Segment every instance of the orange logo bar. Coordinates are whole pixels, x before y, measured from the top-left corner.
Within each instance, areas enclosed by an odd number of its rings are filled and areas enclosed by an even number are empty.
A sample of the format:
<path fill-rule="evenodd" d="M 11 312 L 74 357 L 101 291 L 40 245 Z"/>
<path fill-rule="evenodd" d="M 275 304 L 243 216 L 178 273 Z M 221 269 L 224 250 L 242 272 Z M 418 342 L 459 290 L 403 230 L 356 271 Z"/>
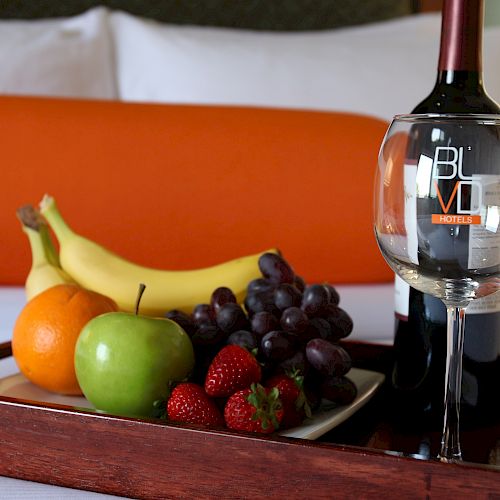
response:
<path fill-rule="evenodd" d="M 465 225 L 477 225 L 481 224 L 481 215 L 463 215 L 441 214 L 432 214 L 432 223 L 435 224 Z"/>

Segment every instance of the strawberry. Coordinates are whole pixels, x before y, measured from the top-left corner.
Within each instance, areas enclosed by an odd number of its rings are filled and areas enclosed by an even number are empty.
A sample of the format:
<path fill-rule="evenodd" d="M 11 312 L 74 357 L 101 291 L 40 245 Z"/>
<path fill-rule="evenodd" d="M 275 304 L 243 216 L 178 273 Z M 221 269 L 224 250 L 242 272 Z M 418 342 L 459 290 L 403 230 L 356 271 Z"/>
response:
<path fill-rule="evenodd" d="M 278 428 L 283 416 L 283 410 L 279 396 L 279 392 L 276 388 L 272 389 L 268 389 L 259 384 L 253 383 L 250 388 L 238 391 L 228 398 L 224 410 L 224 417 L 227 427 L 231 429 L 262 433 L 269 433 L 273 432 Z"/>
<path fill-rule="evenodd" d="M 167 402 L 167 414 L 169 419 L 176 422 L 191 423 L 212 426 L 224 426 L 224 420 L 220 411 L 213 400 L 209 398 L 202 387 L 193 383 L 188 382 L 181 383 L 174 388 Z"/>
<path fill-rule="evenodd" d="M 261 367 L 253 355 L 245 349 L 237 345 L 227 345 L 218 352 L 212 361 L 208 369 L 205 381 L 205 390 L 208 395 L 214 397 L 228 397 L 238 390 L 249 388 L 252 383 L 260 382 L 261 376 Z"/>
<path fill-rule="evenodd" d="M 275 375 L 266 381 L 266 387 L 270 389 L 274 387 L 278 389 L 280 398 L 282 402 L 284 414 L 281 426 L 283 428 L 289 428 L 301 425 L 305 417 L 311 417 L 311 411 L 304 392 L 303 387 L 304 377 L 298 371 L 294 371 Z"/>

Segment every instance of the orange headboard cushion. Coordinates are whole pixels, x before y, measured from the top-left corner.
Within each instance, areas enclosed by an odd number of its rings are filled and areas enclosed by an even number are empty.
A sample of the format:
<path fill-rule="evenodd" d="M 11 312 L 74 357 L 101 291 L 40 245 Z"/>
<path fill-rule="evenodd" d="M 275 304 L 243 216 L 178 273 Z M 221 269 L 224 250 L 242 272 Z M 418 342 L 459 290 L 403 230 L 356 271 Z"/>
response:
<path fill-rule="evenodd" d="M 206 106 L 156 105 L 56 99 L 3 97 L 0 101 L 0 149 L 2 162 L 0 213 L 2 235 L 0 249 L 0 284 L 23 284 L 30 266 L 30 254 L 27 240 L 15 216 L 16 208 L 27 203 L 38 204 L 45 192 L 53 195 L 68 223 L 76 230 L 129 259 L 148 266 L 174 269 L 197 268 L 276 246 L 307 281 L 330 281 L 334 283 L 391 281 L 392 274 L 380 255 L 372 232 L 372 184 L 379 146 L 387 126 L 385 122 L 373 118 L 342 113 Z"/>

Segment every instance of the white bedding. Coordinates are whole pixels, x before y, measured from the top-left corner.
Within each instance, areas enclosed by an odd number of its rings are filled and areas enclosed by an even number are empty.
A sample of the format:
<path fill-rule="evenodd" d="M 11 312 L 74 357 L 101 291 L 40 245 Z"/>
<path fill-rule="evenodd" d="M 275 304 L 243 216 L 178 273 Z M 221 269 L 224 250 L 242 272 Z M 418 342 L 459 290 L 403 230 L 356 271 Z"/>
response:
<path fill-rule="evenodd" d="M 316 32 L 263 32 L 222 28 L 167 25 L 99 6 L 73 18 L 35 21 L 0 21 L 0 93 L 31 95 L 53 95 L 149 102 L 229 104 L 349 111 L 391 119 L 394 114 L 408 112 L 429 93 L 435 81 L 440 33 L 440 14 L 423 14 L 359 26 Z M 500 26 L 487 26 L 484 35 L 484 70 L 486 87 L 493 98 L 500 102 Z"/>
<path fill-rule="evenodd" d="M 217 103 L 349 111 L 373 115 L 388 119 L 398 112 L 407 112 L 431 90 L 435 78 L 440 16 L 418 16 L 364 26 L 314 32 L 278 33 L 165 25 L 136 18 L 126 13 L 114 12 L 110 18 L 115 47 L 118 90 L 121 99 L 137 101 Z"/>
<path fill-rule="evenodd" d="M 364 26 L 314 33 L 255 33 L 213 28 L 177 27 L 159 24 L 100 7 L 75 18 L 44 21 L 0 21 L 0 94 L 59 96 L 142 101 L 252 105 L 351 111 L 390 119 L 394 114 L 409 112 L 430 90 L 435 80 L 441 16 L 434 14 L 417 16 Z M 390 344 L 393 340 L 393 284 L 338 286 L 342 307 L 353 317 L 354 329 L 351 339 Z M 0 498 L 112 498 L 104 495 L 0 477 Z M 484 39 L 484 61 L 485 83 L 491 96 L 500 102 L 500 26 L 486 28 Z M 0 343 L 10 339 L 15 319 L 25 302 L 23 287 L 0 287 Z M 13 357 L 0 361 L 0 377 L 17 372 Z"/>
<path fill-rule="evenodd" d="M 112 41 L 110 36 L 108 11 L 103 8 L 95 8 L 81 15 L 70 18 L 31 21 L 11 20 L 0 21 L 0 94 L 37 95 L 47 96 L 113 99 L 117 97 L 113 64 Z"/>

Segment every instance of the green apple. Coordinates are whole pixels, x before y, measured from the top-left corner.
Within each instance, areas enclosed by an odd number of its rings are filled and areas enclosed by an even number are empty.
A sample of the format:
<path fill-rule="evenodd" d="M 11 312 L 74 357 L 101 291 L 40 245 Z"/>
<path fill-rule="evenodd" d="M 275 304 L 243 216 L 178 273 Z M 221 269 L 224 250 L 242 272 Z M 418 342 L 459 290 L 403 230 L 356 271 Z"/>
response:
<path fill-rule="evenodd" d="M 75 352 L 75 368 L 78 381 L 85 396 L 96 408 L 114 414 L 130 416 L 152 416 L 155 400 L 166 400 L 170 382 L 184 379 L 194 368 L 194 354 L 191 340 L 181 327 L 167 318 L 156 318 L 138 315 L 136 310 L 136 314 L 121 312 L 107 313 L 94 318 L 83 328 L 77 342 Z"/>

